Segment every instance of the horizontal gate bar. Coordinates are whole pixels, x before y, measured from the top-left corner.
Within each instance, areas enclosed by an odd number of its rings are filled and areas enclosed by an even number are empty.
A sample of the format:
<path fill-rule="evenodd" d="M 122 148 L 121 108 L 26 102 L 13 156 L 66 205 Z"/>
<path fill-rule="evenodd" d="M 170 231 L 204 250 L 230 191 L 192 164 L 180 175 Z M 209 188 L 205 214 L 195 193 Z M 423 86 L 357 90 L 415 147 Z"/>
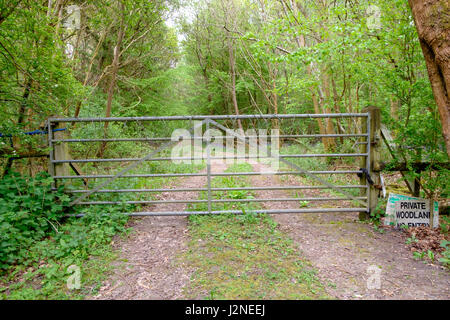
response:
<path fill-rule="evenodd" d="M 349 200 L 353 199 L 344 197 L 337 198 L 310 197 L 308 198 L 278 198 L 238 199 L 214 199 L 210 202 L 220 203 L 239 202 L 237 203 L 246 202 L 270 202 L 293 201 L 330 201 Z M 119 204 L 147 204 L 170 203 L 207 203 L 209 200 L 144 200 L 140 201 L 138 200 L 136 201 L 96 201 L 80 202 L 77 204 L 84 205 L 96 205 Z M 367 200 L 367 197 L 355 197 L 355 199 L 362 200 Z"/>
<path fill-rule="evenodd" d="M 50 161 L 53 163 L 76 163 L 99 162 L 124 162 L 141 161 L 141 158 L 111 158 L 109 159 L 80 159 L 60 160 L 56 160 Z M 369 155 L 366 153 L 353 153 L 349 154 L 305 154 L 283 155 L 279 155 L 278 158 L 300 158 L 323 157 L 366 157 Z M 230 159 L 271 159 L 275 157 L 263 156 L 257 156 L 244 155 L 240 156 L 224 156 L 210 157 L 211 160 Z M 158 158 L 149 158 L 144 161 L 152 161 L 191 160 L 205 160 L 205 157 L 162 157 Z"/>
<path fill-rule="evenodd" d="M 312 209 L 291 209 L 269 210 L 249 210 L 245 213 L 256 214 L 274 214 L 297 213 L 311 213 L 334 212 L 368 212 L 367 208 L 316 208 Z M 221 211 L 178 211 L 156 212 L 137 212 L 123 213 L 124 215 L 133 216 L 183 216 L 196 215 L 219 214 L 243 214 L 242 210 L 225 210 Z M 69 215 L 67 216 L 72 216 L 81 217 L 85 215 L 84 213 L 79 213 L 81 214 Z"/>
<path fill-rule="evenodd" d="M 152 141 L 169 141 L 173 139 L 170 137 L 158 137 L 154 138 L 113 138 L 79 139 L 56 139 L 51 142 L 112 142 L 120 142 L 141 141 L 145 142 Z M 331 137 L 329 138 L 338 137 L 367 137 L 369 134 L 310 134 L 306 135 L 271 135 L 249 136 L 244 136 L 247 138 L 308 138 L 312 138 Z M 206 141 L 206 137 L 190 137 L 186 140 L 201 140 Z M 236 138 L 233 136 L 218 136 L 225 139 L 228 138 Z"/>
<path fill-rule="evenodd" d="M 329 118 L 352 117 L 368 117 L 369 113 L 337 113 L 333 114 L 271 114 L 249 115 L 219 115 L 213 116 L 209 115 L 177 116 L 153 117 L 105 117 L 83 118 L 50 118 L 48 122 L 112 122 L 135 121 L 157 121 L 161 120 L 165 121 L 178 120 L 204 120 L 208 119 L 215 120 L 238 119 L 278 119 L 301 118 Z"/>
<path fill-rule="evenodd" d="M 306 173 L 313 174 L 357 174 L 362 172 L 359 170 L 350 170 L 334 171 L 303 171 L 305 172 L 294 171 L 265 172 L 261 173 L 257 172 L 226 173 L 212 173 L 211 176 L 239 176 L 262 175 L 301 175 Z M 177 177 L 200 176 L 207 176 L 207 173 L 176 173 L 172 174 L 135 174 L 123 175 L 117 178 L 130 178 L 153 177 Z M 54 176 L 53 179 L 86 179 L 107 178 L 111 178 L 115 175 L 76 175 L 74 176 Z"/>
<path fill-rule="evenodd" d="M 282 186 L 278 187 L 276 186 L 274 187 L 256 187 L 216 188 L 211 188 L 211 191 L 224 191 L 247 190 L 253 191 L 262 190 L 286 190 L 309 189 L 332 189 L 327 186 Z M 135 193 L 140 192 L 183 192 L 190 191 L 194 192 L 207 191 L 207 188 L 181 188 L 177 189 L 110 189 L 100 190 L 95 193 L 122 193 L 131 192 Z M 344 186 L 337 186 L 340 188 L 368 188 L 368 185 L 346 185 Z M 90 190 L 70 190 L 65 193 L 86 193 Z"/>

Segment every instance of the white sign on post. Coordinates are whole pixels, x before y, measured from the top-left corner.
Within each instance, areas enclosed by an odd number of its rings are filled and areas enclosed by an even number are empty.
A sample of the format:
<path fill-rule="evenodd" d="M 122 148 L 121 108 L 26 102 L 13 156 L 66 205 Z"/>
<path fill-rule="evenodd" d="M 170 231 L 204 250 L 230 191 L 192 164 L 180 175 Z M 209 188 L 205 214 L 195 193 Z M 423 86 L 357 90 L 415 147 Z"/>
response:
<path fill-rule="evenodd" d="M 420 226 L 430 226 L 430 222 L 432 221 L 432 227 L 438 227 L 438 201 L 434 202 L 433 210 L 430 210 L 430 201 L 427 199 L 418 198 L 390 193 L 389 196 L 386 211 L 385 225 L 394 225 L 398 227 L 405 225 L 409 227 Z"/>

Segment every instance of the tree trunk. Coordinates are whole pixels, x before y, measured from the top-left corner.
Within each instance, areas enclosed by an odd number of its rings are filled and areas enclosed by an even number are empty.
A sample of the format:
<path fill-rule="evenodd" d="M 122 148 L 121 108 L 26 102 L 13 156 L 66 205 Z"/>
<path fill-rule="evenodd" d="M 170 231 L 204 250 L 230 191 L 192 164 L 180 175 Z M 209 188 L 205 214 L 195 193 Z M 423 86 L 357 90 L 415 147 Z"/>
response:
<path fill-rule="evenodd" d="M 228 38 L 227 45 L 228 43 L 229 59 L 229 68 L 231 84 L 231 96 L 232 102 L 234 109 L 236 115 L 239 115 L 239 110 L 237 102 L 236 91 L 236 76 L 235 63 L 236 65 L 234 54 L 234 41 L 232 35 L 230 31 L 235 29 L 235 13 L 234 1 L 231 1 L 227 3 L 228 10 L 226 10 L 224 6 L 225 22 L 225 29 L 227 33 Z M 240 120 L 241 119 L 237 119 L 239 129 L 243 130 L 242 124 Z M 232 28 L 227 28 L 228 25 Z M 224 3 L 221 4 L 224 5 Z"/>
<path fill-rule="evenodd" d="M 122 15 L 122 19 L 120 24 L 116 46 L 114 48 L 114 56 L 113 61 L 111 67 L 111 75 L 109 84 L 108 89 L 108 95 L 106 108 L 105 117 L 110 117 L 113 98 L 116 81 L 116 76 L 118 71 L 119 65 L 120 54 L 121 46 L 124 34 L 124 15 L 125 15 L 123 2 L 120 2 L 120 8 Z M 98 153 L 98 157 L 102 157 L 106 146 L 106 142 L 103 142 Z M 107 131 L 108 125 L 109 127 L 109 122 L 105 122 L 104 127 L 104 135 L 106 138 Z"/>
<path fill-rule="evenodd" d="M 395 97 L 391 96 L 390 99 L 390 111 L 392 118 L 396 121 L 400 120 L 399 119 L 398 113 L 399 107 L 399 102 Z"/>
<path fill-rule="evenodd" d="M 334 80 L 333 73 L 331 76 L 331 81 L 333 93 L 334 108 L 334 112 L 336 113 L 340 113 L 339 100 L 338 94 L 337 93 L 336 84 Z M 337 122 L 336 120 L 337 126 L 338 134 L 343 134 L 344 132 L 343 128 L 338 119 Z M 342 145 L 343 143 L 343 137 L 339 137 L 340 144 Z"/>
<path fill-rule="evenodd" d="M 237 102 L 236 93 L 236 79 L 235 64 L 233 42 L 230 37 L 228 41 L 229 53 L 229 64 L 231 83 L 231 96 L 234 109 L 236 115 L 239 116 L 239 110 Z M 242 130 L 243 128 L 240 119 L 237 119 L 238 127 Z"/>
<path fill-rule="evenodd" d="M 321 113 L 320 111 L 319 102 L 317 96 L 315 92 L 316 89 L 312 86 L 310 88 L 311 96 L 314 108 L 314 112 L 317 114 Z M 304 35 L 300 35 L 299 37 L 296 37 L 297 45 L 301 48 L 306 47 L 306 43 L 305 40 Z M 317 124 L 318 122 L 319 130 L 320 134 L 324 134 L 327 132 L 326 131 L 321 118 L 316 118 Z M 322 142 L 324 146 L 324 147 L 327 151 L 329 149 L 329 145 L 328 140 L 326 137 L 322 137 Z M 312 69 L 310 64 L 306 65 L 307 74 L 311 76 L 312 74 Z"/>
<path fill-rule="evenodd" d="M 311 92 L 314 109 L 315 113 L 317 114 L 321 113 L 320 111 L 319 104 L 318 100 L 313 88 L 311 88 Z M 325 134 L 326 132 L 321 118 L 317 118 L 316 117 L 319 128 L 319 133 L 321 134 Z M 324 147 L 327 151 L 329 148 L 328 138 L 322 137 L 322 142 L 324 146 Z"/>
<path fill-rule="evenodd" d="M 270 81 L 272 85 L 271 92 L 272 109 L 273 107 L 272 113 L 276 115 L 278 114 L 278 98 L 276 90 L 277 89 L 276 85 L 277 71 L 277 65 L 273 66 L 269 61 L 268 66 Z M 272 119 L 272 128 L 275 129 L 279 129 L 279 123 L 278 119 L 274 118 L 276 119 Z"/>
<path fill-rule="evenodd" d="M 446 145 L 448 155 L 450 156 L 450 106 L 449 101 L 450 75 L 450 32 L 448 14 L 450 9 L 448 1 L 444 0 L 409 0 L 420 43 L 426 63 L 429 77 L 435 99 L 439 112 L 442 125 L 442 130 Z"/>
<path fill-rule="evenodd" d="M 329 81 L 329 77 L 327 72 L 326 69 L 323 73 L 323 87 L 325 95 L 325 113 L 331 113 L 330 105 L 332 104 L 330 90 Z M 335 134 L 335 131 L 332 119 L 330 118 L 326 118 L 326 130 L 327 134 Z M 330 150 L 335 150 L 336 148 L 336 139 L 334 138 L 329 138 L 328 141 L 329 146 Z"/>
<path fill-rule="evenodd" d="M 107 33 L 107 29 L 102 34 L 97 45 L 92 57 L 91 58 L 89 64 L 88 69 L 85 75 L 85 80 L 84 78 L 83 86 L 86 87 L 91 77 L 92 72 L 92 67 L 95 59 L 98 54 L 99 50 L 101 46 L 102 45 Z M 79 115 L 81 107 L 82 101 L 81 99 L 79 102 L 78 100 L 75 110 L 74 116 L 76 119 Z M 71 125 L 75 125 L 74 121 Z"/>

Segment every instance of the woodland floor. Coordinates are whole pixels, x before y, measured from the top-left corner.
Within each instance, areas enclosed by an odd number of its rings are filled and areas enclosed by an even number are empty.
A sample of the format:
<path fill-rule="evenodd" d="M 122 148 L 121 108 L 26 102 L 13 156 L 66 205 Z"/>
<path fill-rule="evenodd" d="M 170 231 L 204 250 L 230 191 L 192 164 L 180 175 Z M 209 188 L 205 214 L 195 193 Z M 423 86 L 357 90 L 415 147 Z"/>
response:
<path fill-rule="evenodd" d="M 275 214 L 270 216 L 278 223 L 277 228 L 292 240 L 299 256 L 311 263 L 328 296 L 337 299 L 450 299 L 450 273 L 441 266 L 414 259 L 412 253 L 405 243 L 407 235 L 403 232 L 387 228 L 382 234 L 374 230 L 372 224 L 358 222 L 358 213 L 326 213 L 310 214 Z M 179 258 L 188 248 L 189 237 L 187 217 L 175 217 L 151 217 L 130 219 L 130 225 L 134 230 L 128 239 L 116 238 L 114 246 L 120 257 L 115 263 L 114 271 L 95 296 L 88 297 L 88 299 L 185 299 L 184 288 L 188 285 L 194 270 L 181 262 Z M 252 176 L 251 181 L 253 186 L 293 185 L 299 184 L 293 178 L 281 183 L 276 176 Z M 367 289 L 368 266 L 375 266 L 381 269 L 381 289 Z M 168 187 L 197 187 L 206 184 L 206 177 L 190 177 L 178 180 Z M 160 199 L 198 199 L 198 192 L 168 192 L 160 194 Z M 262 207 L 269 209 L 289 209 L 298 208 L 299 202 L 265 202 Z M 293 196 L 282 190 L 256 191 L 256 197 L 273 198 Z M 161 211 L 185 210 L 185 204 L 159 204 L 145 210 Z M 226 164 L 212 163 L 212 172 L 223 172 L 226 168 Z M 316 190 L 306 190 L 304 196 L 317 196 Z M 262 165 L 254 163 L 253 167 L 256 172 Z"/>

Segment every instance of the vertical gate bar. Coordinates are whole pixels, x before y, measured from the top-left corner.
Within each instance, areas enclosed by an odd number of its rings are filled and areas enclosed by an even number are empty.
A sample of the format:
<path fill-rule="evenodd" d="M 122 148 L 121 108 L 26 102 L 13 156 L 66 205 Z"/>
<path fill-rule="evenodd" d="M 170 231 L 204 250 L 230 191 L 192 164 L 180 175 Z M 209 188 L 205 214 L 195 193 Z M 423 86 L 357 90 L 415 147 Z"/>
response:
<path fill-rule="evenodd" d="M 210 127 L 210 123 L 208 119 L 206 122 L 206 132 L 207 136 L 206 143 L 207 165 L 207 175 L 208 203 L 208 211 L 210 214 L 212 210 L 211 205 L 211 173 L 210 144 L 210 133 L 209 131 Z"/>
<path fill-rule="evenodd" d="M 55 169 L 53 161 L 54 160 L 53 139 L 53 134 L 51 121 L 49 118 L 47 121 L 47 133 L 48 137 L 49 155 L 48 172 L 53 179 L 52 185 L 52 189 L 56 189 L 56 179 L 54 179 L 55 173 Z"/>
<path fill-rule="evenodd" d="M 367 116 L 367 140 L 367 147 L 366 166 L 367 172 L 370 173 L 371 171 L 371 156 L 370 158 L 371 150 L 371 113 L 369 112 Z M 371 194 L 370 190 L 371 188 L 368 179 L 366 179 L 366 183 L 367 187 L 366 191 L 367 201 L 367 212 L 370 212 L 370 208 L 371 200 L 370 198 Z"/>

